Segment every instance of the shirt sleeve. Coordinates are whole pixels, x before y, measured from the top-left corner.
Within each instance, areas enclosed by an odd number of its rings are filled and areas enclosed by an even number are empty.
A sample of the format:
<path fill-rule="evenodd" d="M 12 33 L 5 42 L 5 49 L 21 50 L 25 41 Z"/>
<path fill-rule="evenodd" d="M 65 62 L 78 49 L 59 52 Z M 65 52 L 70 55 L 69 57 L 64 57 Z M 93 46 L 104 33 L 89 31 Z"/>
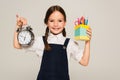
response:
<path fill-rule="evenodd" d="M 77 61 L 80 62 L 81 59 L 83 55 L 83 51 L 85 51 L 81 48 L 80 48 L 79 44 L 71 39 L 70 40 L 70 41 L 67 48 L 68 48 L 68 55 L 69 53 L 71 57 Z"/>
<path fill-rule="evenodd" d="M 34 43 L 28 48 L 24 48 L 26 52 L 31 52 L 35 53 L 39 56 L 42 56 L 44 48 L 44 45 L 42 37 L 37 37 L 36 39 L 35 37 Z"/>

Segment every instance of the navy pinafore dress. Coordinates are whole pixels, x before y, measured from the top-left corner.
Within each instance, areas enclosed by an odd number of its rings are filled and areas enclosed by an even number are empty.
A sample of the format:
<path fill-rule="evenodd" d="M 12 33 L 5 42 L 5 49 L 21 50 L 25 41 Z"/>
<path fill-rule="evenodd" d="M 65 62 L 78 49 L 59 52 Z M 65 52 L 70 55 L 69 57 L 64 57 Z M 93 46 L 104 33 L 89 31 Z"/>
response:
<path fill-rule="evenodd" d="M 51 50 L 49 51 L 44 50 L 43 56 L 41 64 L 41 67 L 39 73 L 37 77 L 37 80 L 70 80 L 69 78 L 68 63 L 67 54 L 66 50 L 68 42 L 69 42 L 69 38 L 67 38 L 64 43 L 64 45 L 58 44 L 49 44 L 51 48 Z M 43 41 L 45 41 L 44 37 L 43 36 Z"/>

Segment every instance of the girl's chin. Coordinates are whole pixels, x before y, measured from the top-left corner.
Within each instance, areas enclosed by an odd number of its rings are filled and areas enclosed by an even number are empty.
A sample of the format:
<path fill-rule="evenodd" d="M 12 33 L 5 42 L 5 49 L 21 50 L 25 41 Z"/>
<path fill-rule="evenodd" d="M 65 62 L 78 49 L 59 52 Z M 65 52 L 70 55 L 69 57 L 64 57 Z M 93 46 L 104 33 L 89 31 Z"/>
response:
<path fill-rule="evenodd" d="M 52 34 L 57 35 L 61 33 L 62 32 L 51 32 Z"/>

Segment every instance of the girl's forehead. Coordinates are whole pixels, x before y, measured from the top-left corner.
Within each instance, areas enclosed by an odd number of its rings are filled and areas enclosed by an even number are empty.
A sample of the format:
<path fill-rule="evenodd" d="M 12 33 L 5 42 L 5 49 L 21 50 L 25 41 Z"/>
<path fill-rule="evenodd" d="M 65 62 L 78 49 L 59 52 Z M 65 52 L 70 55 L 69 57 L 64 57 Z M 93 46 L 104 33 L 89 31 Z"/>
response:
<path fill-rule="evenodd" d="M 49 17 L 49 19 L 59 18 L 64 19 L 64 17 L 62 13 L 58 11 L 54 11 Z"/>

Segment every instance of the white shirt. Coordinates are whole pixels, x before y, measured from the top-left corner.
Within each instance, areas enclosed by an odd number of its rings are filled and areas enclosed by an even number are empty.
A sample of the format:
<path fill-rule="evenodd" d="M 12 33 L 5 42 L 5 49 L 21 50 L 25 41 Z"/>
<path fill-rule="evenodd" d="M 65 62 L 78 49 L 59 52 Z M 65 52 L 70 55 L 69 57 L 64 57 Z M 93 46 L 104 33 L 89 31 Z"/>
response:
<path fill-rule="evenodd" d="M 79 62 L 81 59 L 83 55 L 83 49 L 80 49 L 79 45 L 75 43 L 75 41 L 71 39 L 70 38 L 68 45 L 67 46 L 67 50 L 68 62 L 71 57 L 75 59 L 75 60 Z M 42 36 L 37 36 L 39 37 L 35 38 L 35 40 L 32 46 L 27 49 L 27 51 L 31 51 L 37 53 L 38 56 L 42 58 L 43 53 L 44 49 L 44 44 Z M 51 33 L 49 33 L 48 40 L 47 39 L 48 43 L 57 44 L 62 44 L 63 45 L 66 39 L 67 38 L 63 36 L 62 33 L 61 33 L 57 35 L 55 35 Z"/>

